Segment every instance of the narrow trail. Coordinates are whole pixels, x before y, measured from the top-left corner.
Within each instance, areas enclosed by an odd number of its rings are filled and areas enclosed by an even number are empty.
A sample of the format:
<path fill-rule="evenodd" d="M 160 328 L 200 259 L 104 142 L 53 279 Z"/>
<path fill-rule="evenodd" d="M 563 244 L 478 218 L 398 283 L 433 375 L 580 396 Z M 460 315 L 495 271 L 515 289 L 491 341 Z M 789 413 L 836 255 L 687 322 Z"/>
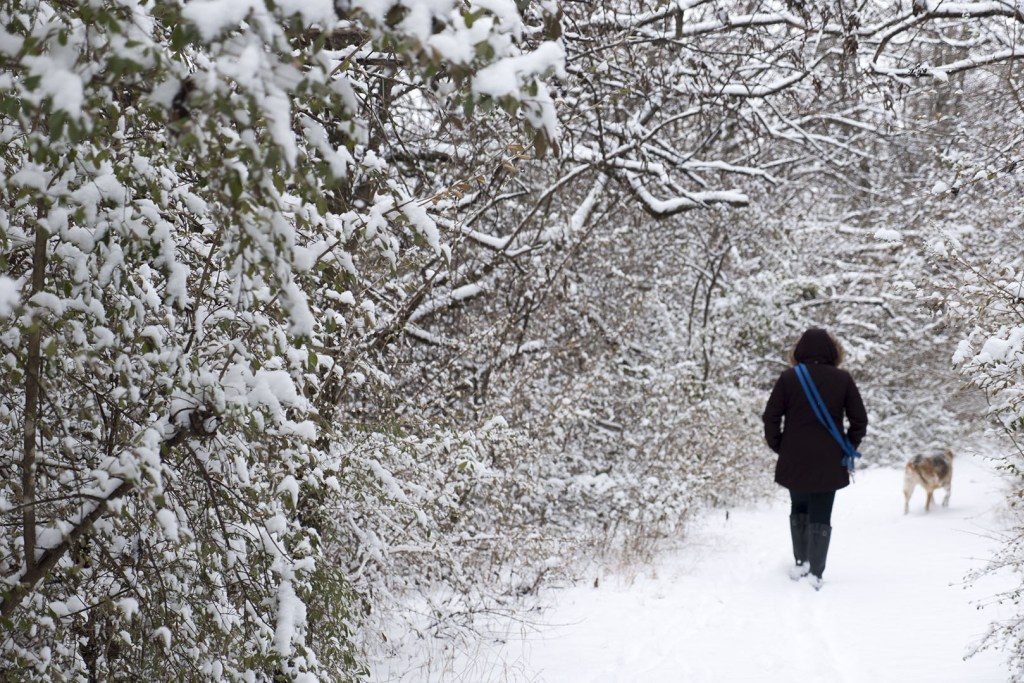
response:
<path fill-rule="evenodd" d="M 989 651 L 964 659 L 1000 608 L 979 610 L 975 604 L 1010 584 L 1011 576 L 988 576 L 969 586 L 963 576 L 983 563 L 998 545 L 991 533 L 1001 528 L 1002 481 L 982 457 L 965 455 L 956 460 L 950 508 L 935 507 L 925 515 L 923 491 L 916 491 L 909 516 L 902 515 L 902 472 L 891 468 L 860 472 L 856 484 L 838 493 L 833 519 L 834 533 L 823 590 L 817 594 L 805 583 L 788 580 L 788 506 L 783 492 L 767 506 L 715 512 L 696 521 L 679 549 L 665 556 L 630 581 L 609 577 L 597 588 L 582 585 L 552 592 L 541 624 L 492 624 L 490 639 L 450 659 L 438 680 L 465 681 L 897 681 L 1006 681 L 1009 677 L 1001 653 Z"/>

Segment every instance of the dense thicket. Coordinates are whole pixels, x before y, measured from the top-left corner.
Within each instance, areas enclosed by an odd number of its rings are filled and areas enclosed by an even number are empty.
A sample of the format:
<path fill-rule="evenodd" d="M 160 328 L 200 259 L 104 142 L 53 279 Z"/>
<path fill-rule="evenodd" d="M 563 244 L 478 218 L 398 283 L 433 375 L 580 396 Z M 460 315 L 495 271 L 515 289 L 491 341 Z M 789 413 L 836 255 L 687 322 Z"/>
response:
<path fill-rule="evenodd" d="M 346 679 L 362 674 L 362 651 L 399 610 L 416 607 L 428 627 L 447 628 L 573 573 L 579 558 L 626 544 L 634 551 L 679 528 L 692 510 L 764 489 L 771 461 L 760 443 L 758 412 L 789 344 L 806 325 L 827 324 L 843 340 L 873 418 L 866 460 L 896 459 L 908 443 L 952 440 L 977 414 L 965 409 L 948 361 L 966 326 L 978 326 L 956 356 L 997 402 L 1008 429 L 1020 428 L 1020 291 L 1019 205 L 1007 206 L 1020 146 L 1021 7 L 1009 2 L 712 2 L 444 0 L 238 0 L 49 2 L 22 0 L 0 7 L 0 421 L 4 667 L 42 679 Z"/>

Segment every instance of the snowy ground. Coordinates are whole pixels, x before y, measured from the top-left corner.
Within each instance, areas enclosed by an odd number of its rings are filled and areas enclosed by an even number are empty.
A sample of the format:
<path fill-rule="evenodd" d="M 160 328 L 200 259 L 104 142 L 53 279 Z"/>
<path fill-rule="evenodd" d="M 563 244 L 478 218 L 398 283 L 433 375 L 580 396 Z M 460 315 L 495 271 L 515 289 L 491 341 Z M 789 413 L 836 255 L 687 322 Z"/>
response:
<path fill-rule="evenodd" d="M 907 517 L 902 514 L 901 470 L 878 469 L 861 472 L 855 485 L 838 493 L 833 519 L 834 533 L 822 592 L 787 579 L 789 545 L 786 502 L 782 494 L 769 506 L 713 512 L 694 523 L 681 547 L 630 579 L 607 575 L 596 589 L 591 583 L 548 593 L 549 608 L 531 624 L 509 620 L 489 624 L 489 637 L 452 655 L 430 654 L 426 669 L 382 664 L 374 671 L 377 680 L 514 681 L 954 681 L 1003 681 L 1009 678 L 1001 653 L 988 651 L 963 659 L 1002 607 L 979 610 L 977 604 L 1013 581 L 1010 576 L 989 576 L 965 586 L 963 575 L 980 565 L 998 543 L 991 534 L 1001 529 L 1001 480 L 980 457 L 963 456 L 955 462 L 952 505 L 923 513 L 924 494 L 918 489 Z"/>

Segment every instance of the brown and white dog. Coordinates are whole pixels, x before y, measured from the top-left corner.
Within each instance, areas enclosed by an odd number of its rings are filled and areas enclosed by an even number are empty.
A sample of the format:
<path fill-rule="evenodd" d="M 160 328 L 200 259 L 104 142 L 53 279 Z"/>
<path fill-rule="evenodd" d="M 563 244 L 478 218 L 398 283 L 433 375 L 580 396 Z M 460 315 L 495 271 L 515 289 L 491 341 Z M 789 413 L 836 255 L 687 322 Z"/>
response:
<path fill-rule="evenodd" d="M 945 495 L 941 505 L 944 507 L 948 506 L 951 490 L 952 468 L 954 453 L 948 449 L 947 450 L 929 455 L 916 455 L 907 462 L 905 469 L 904 489 L 905 503 L 904 513 L 909 512 L 909 501 L 916 486 L 920 485 L 927 493 L 925 512 L 929 511 L 933 498 L 934 491 L 939 488 L 945 488 Z"/>

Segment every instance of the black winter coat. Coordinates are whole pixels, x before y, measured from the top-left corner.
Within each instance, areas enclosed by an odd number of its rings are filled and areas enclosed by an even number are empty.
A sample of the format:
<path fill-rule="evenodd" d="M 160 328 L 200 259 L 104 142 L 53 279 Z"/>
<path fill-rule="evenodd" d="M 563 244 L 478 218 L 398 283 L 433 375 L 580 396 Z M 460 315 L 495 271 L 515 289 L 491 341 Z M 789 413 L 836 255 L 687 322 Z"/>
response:
<path fill-rule="evenodd" d="M 792 367 L 781 373 L 770 395 L 763 416 L 765 438 L 769 447 L 779 455 L 774 481 L 791 490 L 801 492 L 833 491 L 849 485 L 848 472 L 842 464 L 842 449 L 816 418 Z M 844 413 L 850 423 L 846 433 L 854 448 L 859 445 L 866 433 L 868 419 L 860 394 L 852 377 L 845 371 L 835 367 L 839 354 L 825 330 L 807 330 L 797 345 L 794 355 L 796 361 L 805 363 L 836 425 L 842 430 Z"/>

